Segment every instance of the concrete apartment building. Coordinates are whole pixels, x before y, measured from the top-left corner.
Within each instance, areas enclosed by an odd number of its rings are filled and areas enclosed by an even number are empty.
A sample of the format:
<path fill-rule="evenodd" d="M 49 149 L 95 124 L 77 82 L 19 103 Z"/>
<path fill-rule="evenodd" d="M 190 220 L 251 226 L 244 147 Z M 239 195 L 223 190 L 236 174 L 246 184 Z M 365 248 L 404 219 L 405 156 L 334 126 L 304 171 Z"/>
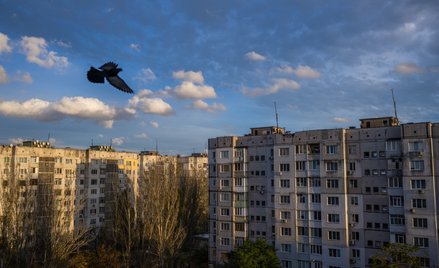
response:
<path fill-rule="evenodd" d="M 437 157 L 439 147 L 439 123 L 413 123 L 401 124 L 393 117 L 361 119 L 361 128 L 312 130 L 290 133 L 279 127 L 252 128 L 250 134 L 238 137 L 220 137 L 209 139 L 209 262 L 213 265 L 221 265 L 227 258 L 227 254 L 246 239 L 262 238 L 274 245 L 283 267 L 332 267 L 368 267 L 370 257 L 380 250 L 386 243 L 406 243 L 420 246 L 418 254 L 422 267 L 439 267 L 438 208 L 438 176 L 435 172 L 439 164 Z"/>
<path fill-rule="evenodd" d="M 30 141 L 20 145 L 0 146 L 0 197 L 14 185 L 18 186 L 23 195 L 20 201 L 24 202 L 24 192 L 32 193 L 36 198 L 32 200 L 37 208 L 43 199 L 48 196 L 54 199 L 62 216 L 64 228 L 71 231 L 81 227 L 92 228 L 98 228 L 113 220 L 116 193 L 126 189 L 134 203 L 139 193 L 139 183 L 145 178 L 143 174 L 148 171 L 149 166 L 160 162 L 173 164 L 182 163 L 207 163 L 207 155 L 197 154 L 186 157 L 168 156 L 163 156 L 155 152 L 117 152 L 110 146 L 92 146 L 88 149 L 52 148 L 48 142 Z M 199 165 L 183 166 L 189 172 L 193 172 Z M 3 212 L 0 199 L 0 217 Z"/>

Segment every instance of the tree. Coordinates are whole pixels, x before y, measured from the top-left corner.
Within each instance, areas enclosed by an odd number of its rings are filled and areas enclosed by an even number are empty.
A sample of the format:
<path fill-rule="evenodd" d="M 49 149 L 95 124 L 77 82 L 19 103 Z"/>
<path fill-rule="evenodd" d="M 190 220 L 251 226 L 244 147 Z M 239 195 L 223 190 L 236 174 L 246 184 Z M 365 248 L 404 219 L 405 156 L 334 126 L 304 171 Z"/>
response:
<path fill-rule="evenodd" d="M 376 268 L 413 268 L 420 267 L 419 260 L 414 254 L 418 251 L 419 247 L 412 245 L 406 244 L 392 243 L 384 246 L 381 251 L 372 256 L 371 261 L 371 267 Z"/>
<path fill-rule="evenodd" d="M 141 260 L 146 258 L 147 262 L 142 263 L 148 265 L 148 267 L 163 267 L 170 266 L 174 260 L 181 247 L 186 235 L 186 231 L 180 220 L 180 180 L 175 163 L 162 162 L 152 165 L 145 174 L 145 179 L 139 183 L 139 193 L 137 205 L 137 221 L 140 257 Z"/>
<path fill-rule="evenodd" d="M 230 253 L 228 262 L 226 267 L 259 268 L 280 268 L 281 266 L 276 254 L 274 247 L 270 245 L 264 240 L 259 239 L 254 242 L 247 240 L 240 246 Z"/>

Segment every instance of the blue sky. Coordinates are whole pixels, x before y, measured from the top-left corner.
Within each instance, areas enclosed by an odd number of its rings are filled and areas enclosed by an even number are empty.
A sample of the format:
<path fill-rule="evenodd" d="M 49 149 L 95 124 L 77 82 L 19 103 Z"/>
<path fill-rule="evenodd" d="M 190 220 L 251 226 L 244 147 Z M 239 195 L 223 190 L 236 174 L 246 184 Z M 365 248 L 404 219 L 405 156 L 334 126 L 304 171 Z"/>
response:
<path fill-rule="evenodd" d="M 399 119 L 404 123 L 419 121 L 438 122 L 439 112 L 439 1 L 298 1 L 294 0 L 258 1 L 231 0 L 227 1 L 194 0 L 176 1 L 6 1 L 0 3 L 0 144 L 7 144 L 32 139 L 46 140 L 49 134 L 56 147 L 87 148 L 91 143 L 113 145 L 117 150 L 138 151 L 155 149 L 157 143 L 162 154 L 186 154 L 203 151 L 210 137 L 247 134 L 250 127 L 275 125 L 274 101 L 279 114 L 279 125 L 291 131 L 358 126 L 360 118 L 394 115 L 390 88 L 394 89 Z M 115 61 L 124 70 L 119 74 L 135 91 L 134 96 L 118 91 L 107 84 L 92 84 L 87 81 L 86 73 L 90 66 L 98 67 L 108 61 Z"/>

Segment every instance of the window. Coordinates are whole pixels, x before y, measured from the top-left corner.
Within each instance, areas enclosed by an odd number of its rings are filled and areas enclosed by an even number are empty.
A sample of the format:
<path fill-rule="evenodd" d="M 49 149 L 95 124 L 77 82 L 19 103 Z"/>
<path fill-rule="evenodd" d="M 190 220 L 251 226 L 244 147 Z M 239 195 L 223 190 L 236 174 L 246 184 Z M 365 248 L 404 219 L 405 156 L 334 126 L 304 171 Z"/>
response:
<path fill-rule="evenodd" d="M 288 156 L 289 154 L 289 148 L 279 148 L 279 155 L 282 156 Z"/>
<path fill-rule="evenodd" d="M 220 151 L 220 158 L 223 159 L 228 159 L 229 157 L 229 151 Z"/>
<path fill-rule="evenodd" d="M 221 230 L 227 231 L 230 230 L 230 223 L 221 222 L 221 226 L 220 224 Z"/>
<path fill-rule="evenodd" d="M 290 188 L 290 180 L 288 179 L 281 179 L 280 182 L 280 187 L 283 188 Z"/>
<path fill-rule="evenodd" d="M 326 184 L 327 188 L 337 188 L 339 187 L 339 183 L 338 179 L 327 179 L 327 183 Z"/>
<path fill-rule="evenodd" d="M 241 178 L 235 178 L 235 186 L 244 186 L 245 179 Z"/>
<path fill-rule="evenodd" d="M 349 187 L 352 188 L 358 188 L 358 181 L 355 179 L 350 179 L 349 182 Z"/>
<path fill-rule="evenodd" d="M 347 170 L 351 171 L 355 171 L 356 169 L 356 167 L 355 162 L 349 162 L 349 169 Z"/>
<path fill-rule="evenodd" d="M 281 244 L 281 252 L 288 253 L 290 253 L 292 249 L 292 245 L 290 244 Z"/>
<path fill-rule="evenodd" d="M 220 198 L 220 201 L 230 201 L 230 193 L 221 193 L 219 194 Z"/>
<path fill-rule="evenodd" d="M 298 243 L 297 246 L 297 251 L 300 253 L 308 253 L 309 249 L 308 245 L 309 246 L 310 245 L 303 243 Z"/>
<path fill-rule="evenodd" d="M 311 237 L 316 237 L 321 238 L 322 236 L 322 228 L 318 228 L 312 227 L 310 229 Z"/>
<path fill-rule="evenodd" d="M 406 239 L 405 234 L 400 233 L 396 233 L 398 234 L 395 234 L 395 243 L 405 244 L 406 243 Z"/>
<path fill-rule="evenodd" d="M 313 211 L 312 216 L 312 220 L 319 221 L 321 221 L 321 211 Z"/>
<path fill-rule="evenodd" d="M 321 255 L 322 253 L 322 246 L 320 245 L 315 245 L 311 244 L 310 247 L 310 253 L 313 254 L 317 254 Z"/>
<path fill-rule="evenodd" d="M 283 219 L 291 219 L 291 212 L 289 211 L 281 211 L 280 214 L 280 218 Z"/>
<path fill-rule="evenodd" d="M 415 171 L 423 171 L 424 169 L 424 161 L 422 160 L 414 160 L 410 161 L 410 170 Z"/>
<path fill-rule="evenodd" d="M 306 170 L 306 161 L 296 161 L 296 170 L 298 171 L 302 171 Z"/>
<path fill-rule="evenodd" d="M 421 141 L 415 141 L 413 142 L 409 142 L 408 144 L 408 148 L 409 152 L 418 152 L 423 151 L 423 142 Z"/>
<path fill-rule="evenodd" d="M 397 151 L 399 147 L 399 143 L 401 143 L 397 140 L 391 140 L 386 142 L 386 151 Z"/>
<path fill-rule="evenodd" d="M 299 193 L 298 195 L 297 193 L 297 198 L 300 204 L 301 203 L 303 204 L 306 203 L 306 194 Z"/>
<path fill-rule="evenodd" d="M 312 170 L 319 170 L 320 168 L 320 161 L 318 160 L 313 160 L 309 161 L 309 169 Z"/>
<path fill-rule="evenodd" d="M 412 199 L 412 207 L 415 208 L 426 208 L 427 206 L 426 199 Z"/>
<path fill-rule="evenodd" d="M 340 221 L 340 215 L 338 214 L 328 214 L 327 217 L 327 221 L 330 223 L 339 223 Z"/>
<path fill-rule="evenodd" d="M 314 203 L 321 203 L 321 195 L 319 194 L 311 194 L 311 202 Z"/>
<path fill-rule="evenodd" d="M 296 154 L 302 154 L 306 153 L 306 145 L 296 145 Z"/>
<path fill-rule="evenodd" d="M 329 256 L 332 257 L 337 257 L 337 258 L 341 256 L 341 254 L 340 249 L 329 248 L 328 251 Z"/>
<path fill-rule="evenodd" d="M 308 228 L 306 227 L 299 226 L 298 229 L 298 235 L 301 236 L 308 236 Z"/>
<path fill-rule="evenodd" d="M 280 171 L 283 172 L 289 172 L 290 170 L 290 165 L 288 164 L 280 164 Z"/>
<path fill-rule="evenodd" d="M 428 228 L 428 223 L 427 218 L 413 218 L 413 227 L 416 228 Z"/>
<path fill-rule="evenodd" d="M 404 205 L 404 201 L 403 196 L 390 196 L 390 206 L 397 207 L 403 207 Z"/>
<path fill-rule="evenodd" d="M 229 180 L 227 179 L 222 179 L 221 182 L 221 186 L 223 187 L 227 187 L 231 184 L 229 184 Z"/>
<path fill-rule="evenodd" d="M 230 244 L 230 239 L 228 238 L 221 238 L 221 245 L 225 246 L 229 246 Z"/>
<path fill-rule="evenodd" d="M 358 249 L 352 249 L 352 257 L 356 258 L 360 258 L 360 250 Z"/>
<path fill-rule="evenodd" d="M 90 192 L 92 194 L 97 194 L 97 189 L 91 189 Z"/>
<path fill-rule="evenodd" d="M 290 196 L 288 195 L 281 195 L 280 198 L 280 204 L 290 204 Z"/>
<path fill-rule="evenodd" d="M 338 169 L 338 164 L 337 162 L 329 161 L 327 162 L 326 163 L 326 171 L 337 171 Z"/>
<path fill-rule="evenodd" d="M 308 214 L 309 216 L 308 211 L 302 210 L 298 210 L 297 213 L 297 218 L 300 220 L 307 220 L 309 219 Z"/>
<path fill-rule="evenodd" d="M 360 240 L 360 233 L 355 231 L 356 232 L 352 232 L 351 235 L 351 240 L 356 240 L 356 241 Z"/>
<path fill-rule="evenodd" d="M 291 228 L 287 227 L 283 227 L 279 228 L 281 229 L 281 236 L 291 236 Z"/>
<path fill-rule="evenodd" d="M 415 179 L 411 180 L 411 189 L 426 189 L 426 180 L 422 179 Z"/>
<path fill-rule="evenodd" d="M 396 214 L 391 214 L 390 217 L 390 224 L 397 225 L 405 225 L 405 219 L 404 215 Z"/>
<path fill-rule="evenodd" d="M 307 178 L 306 178 L 300 177 L 302 178 L 296 178 L 296 186 L 301 187 L 306 187 L 307 185 Z"/>
<path fill-rule="evenodd" d="M 316 177 L 315 178 L 313 177 L 311 178 L 309 178 L 309 182 L 311 187 L 320 187 L 321 185 L 321 179 Z"/>
<path fill-rule="evenodd" d="M 327 204 L 330 205 L 337 205 L 338 207 L 339 203 L 339 197 L 333 196 L 328 196 L 327 199 Z"/>
<path fill-rule="evenodd" d="M 328 240 L 340 240 L 340 232 L 336 231 L 328 231 Z"/>
<path fill-rule="evenodd" d="M 388 184 L 389 188 L 402 188 L 403 186 L 403 182 L 402 177 L 389 177 L 388 182 L 389 182 Z"/>
<path fill-rule="evenodd" d="M 351 218 L 352 223 L 358 223 L 359 221 L 359 214 L 353 214 L 352 213 Z"/>
<path fill-rule="evenodd" d="M 223 173 L 231 171 L 230 170 L 230 165 L 228 164 L 223 164 L 219 165 L 219 172 Z"/>
<path fill-rule="evenodd" d="M 415 246 L 419 246 L 421 248 L 428 248 L 429 246 L 429 239 L 424 237 L 414 237 L 414 240 L 413 241 Z"/>
<path fill-rule="evenodd" d="M 335 145 L 327 145 L 326 148 L 326 153 L 329 154 L 336 154 L 337 152 L 337 146 Z"/>
<path fill-rule="evenodd" d="M 418 261 L 420 267 L 430 267 L 430 258 L 426 257 L 416 257 Z"/>
<path fill-rule="evenodd" d="M 221 216 L 229 216 L 230 214 L 229 213 L 229 209 L 227 208 L 221 208 Z"/>
<path fill-rule="evenodd" d="M 359 197 L 355 196 L 350 198 L 351 202 L 351 205 L 357 206 L 358 204 L 358 198 Z"/>

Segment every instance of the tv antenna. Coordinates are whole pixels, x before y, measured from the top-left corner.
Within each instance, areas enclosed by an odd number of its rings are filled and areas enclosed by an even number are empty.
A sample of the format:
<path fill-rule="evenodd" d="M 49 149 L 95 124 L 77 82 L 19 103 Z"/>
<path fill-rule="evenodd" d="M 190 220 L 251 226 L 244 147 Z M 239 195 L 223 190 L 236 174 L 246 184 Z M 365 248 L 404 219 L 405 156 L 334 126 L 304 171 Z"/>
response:
<path fill-rule="evenodd" d="M 393 103 L 394 109 L 394 115 L 396 119 L 398 119 L 397 112 L 396 104 L 394 96 L 394 92 L 393 87 L 391 90 Z"/>
<path fill-rule="evenodd" d="M 279 128 L 278 123 L 278 119 L 277 106 L 275 101 L 274 104 L 275 111 L 276 121 L 276 133 L 278 130 L 277 129 Z"/>

